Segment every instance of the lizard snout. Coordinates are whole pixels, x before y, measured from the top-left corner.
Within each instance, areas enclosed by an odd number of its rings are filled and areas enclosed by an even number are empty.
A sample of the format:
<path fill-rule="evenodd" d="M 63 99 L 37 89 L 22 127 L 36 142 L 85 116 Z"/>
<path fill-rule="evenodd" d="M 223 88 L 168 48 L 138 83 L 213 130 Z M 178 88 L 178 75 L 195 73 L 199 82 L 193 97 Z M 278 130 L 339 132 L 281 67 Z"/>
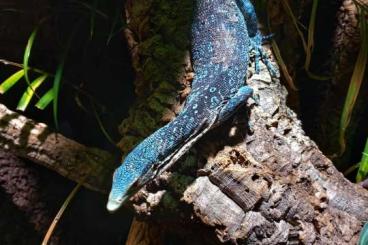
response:
<path fill-rule="evenodd" d="M 109 199 L 106 206 L 107 210 L 111 213 L 113 213 L 119 209 L 122 203 L 112 199 Z"/>

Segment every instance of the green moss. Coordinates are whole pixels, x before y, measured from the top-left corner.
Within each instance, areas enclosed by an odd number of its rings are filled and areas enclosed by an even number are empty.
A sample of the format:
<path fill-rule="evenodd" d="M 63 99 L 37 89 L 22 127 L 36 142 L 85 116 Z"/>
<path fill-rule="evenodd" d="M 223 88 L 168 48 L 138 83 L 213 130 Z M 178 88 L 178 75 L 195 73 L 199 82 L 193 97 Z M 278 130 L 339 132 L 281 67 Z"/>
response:
<path fill-rule="evenodd" d="M 167 93 L 167 91 L 158 90 L 153 96 L 155 99 L 159 101 L 159 103 L 172 106 L 176 101 L 175 99 L 176 93 L 170 92 L 172 93 Z"/>
<path fill-rule="evenodd" d="M 146 111 L 148 110 L 139 110 L 135 111 L 135 115 L 133 123 L 136 130 L 139 134 L 140 135 L 144 136 L 150 134 L 157 126 L 157 121 Z"/>
<path fill-rule="evenodd" d="M 139 4 L 132 4 L 132 7 L 130 15 L 133 17 L 133 21 L 135 16 L 137 17 L 144 16 L 147 11 L 151 8 L 152 0 L 140 0 Z"/>
<path fill-rule="evenodd" d="M 157 114 L 161 115 L 166 108 L 162 103 L 159 103 L 161 102 L 154 97 L 152 96 L 147 100 L 147 104 L 150 109 Z M 155 95 L 157 96 L 156 93 Z"/>
<path fill-rule="evenodd" d="M 163 93 L 170 93 L 175 92 L 176 86 L 172 83 L 165 80 L 161 82 L 160 83 L 158 88 L 158 92 Z"/>
<path fill-rule="evenodd" d="M 162 36 L 157 34 L 147 39 L 143 42 L 139 44 L 139 51 L 141 55 L 146 56 L 151 56 L 153 52 L 154 49 L 158 46 L 162 45 Z"/>

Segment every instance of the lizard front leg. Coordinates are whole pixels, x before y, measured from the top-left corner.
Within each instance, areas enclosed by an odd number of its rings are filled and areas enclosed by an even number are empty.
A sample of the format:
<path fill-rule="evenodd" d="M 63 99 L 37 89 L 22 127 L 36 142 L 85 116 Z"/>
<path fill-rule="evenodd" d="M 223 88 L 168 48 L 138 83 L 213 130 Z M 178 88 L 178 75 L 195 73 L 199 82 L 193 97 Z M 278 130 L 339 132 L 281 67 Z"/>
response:
<path fill-rule="evenodd" d="M 253 95 L 253 89 L 248 86 L 244 86 L 240 87 L 238 91 L 234 94 L 234 96 L 230 98 L 227 102 L 221 109 L 218 115 L 217 119 L 216 124 L 220 124 L 227 120 L 228 118 L 234 114 L 237 109 L 246 103 L 247 99 Z"/>

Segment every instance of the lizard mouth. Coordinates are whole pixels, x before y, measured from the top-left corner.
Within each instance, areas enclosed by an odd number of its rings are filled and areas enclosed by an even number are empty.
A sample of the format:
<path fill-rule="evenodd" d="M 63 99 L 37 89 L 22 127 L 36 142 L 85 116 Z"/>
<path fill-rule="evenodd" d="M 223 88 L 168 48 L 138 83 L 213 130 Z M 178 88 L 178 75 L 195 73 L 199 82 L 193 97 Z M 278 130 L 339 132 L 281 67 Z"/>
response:
<path fill-rule="evenodd" d="M 114 213 L 115 212 L 121 207 L 122 203 L 112 199 L 109 199 L 106 206 L 107 210 L 111 213 Z"/>

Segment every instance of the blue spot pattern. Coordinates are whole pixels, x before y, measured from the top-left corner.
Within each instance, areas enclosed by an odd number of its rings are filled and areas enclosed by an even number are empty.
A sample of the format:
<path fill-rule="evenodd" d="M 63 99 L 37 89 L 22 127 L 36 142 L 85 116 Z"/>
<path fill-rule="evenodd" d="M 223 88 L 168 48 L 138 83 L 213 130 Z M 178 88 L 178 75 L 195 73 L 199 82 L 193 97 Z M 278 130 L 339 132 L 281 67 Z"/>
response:
<path fill-rule="evenodd" d="M 195 76 L 192 85 L 192 90 L 181 113 L 172 121 L 165 126 L 159 129 L 143 141 L 129 153 L 122 164 L 114 173 L 112 188 L 107 206 L 110 211 L 116 210 L 129 196 L 170 166 L 194 144 L 205 132 L 221 123 L 231 116 L 252 94 L 252 89 L 244 84 L 249 60 L 249 53 L 252 49 L 256 51 L 256 68 L 259 58 L 264 57 L 261 45 L 262 37 L 257 28 L 257 19 L 253 6 L 249 0 L 196 0 L 192 30 L 192 54 Z M 274 68 L 266 61 L 270 72 L 274 74 Z"/>

